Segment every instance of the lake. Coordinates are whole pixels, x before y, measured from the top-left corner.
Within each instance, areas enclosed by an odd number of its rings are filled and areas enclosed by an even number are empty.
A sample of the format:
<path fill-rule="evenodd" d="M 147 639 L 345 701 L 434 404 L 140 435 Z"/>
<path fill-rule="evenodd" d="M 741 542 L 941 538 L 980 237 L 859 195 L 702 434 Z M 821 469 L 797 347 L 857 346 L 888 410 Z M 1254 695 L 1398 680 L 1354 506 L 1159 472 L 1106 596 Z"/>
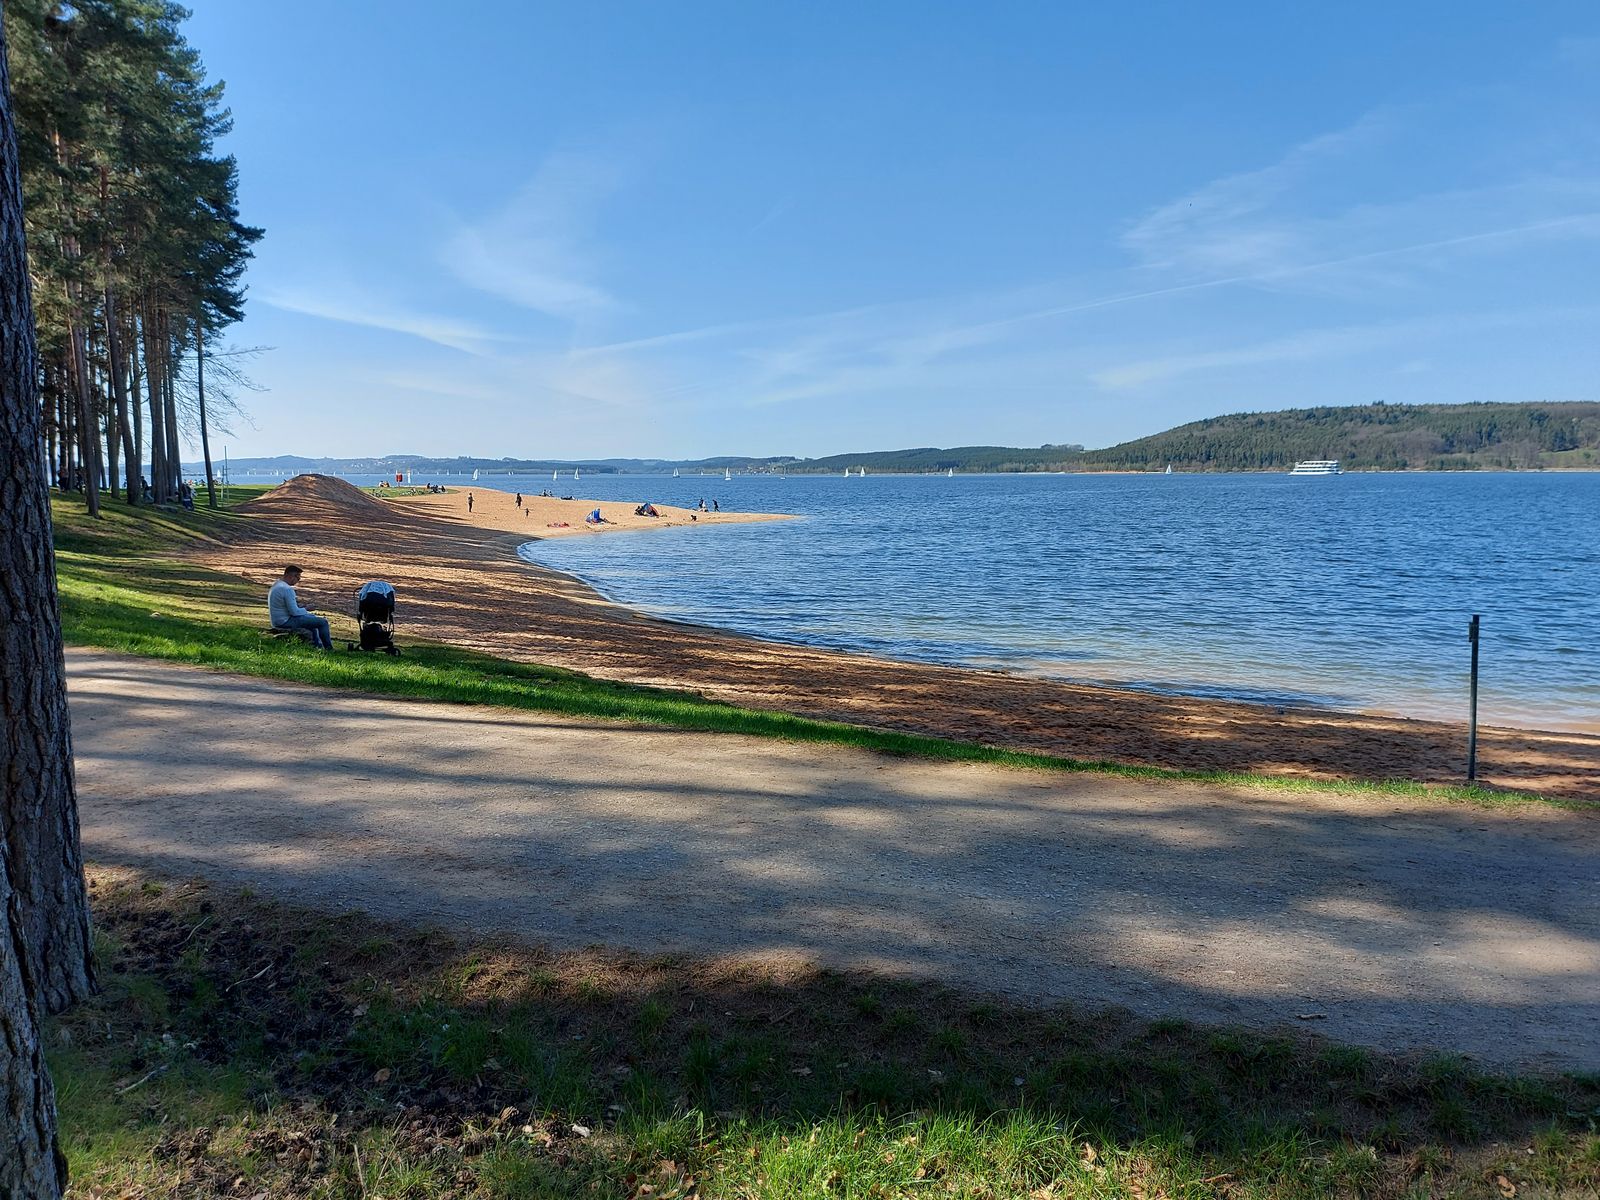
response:
<path fill-rule="evenodd" d="M 703 497 L 730 509 L 798 514 L 794 522 L 621 533 L 531 542 L 521 549 L 526 560 L 576 575 L 615 601 L 650 613 L 767 638 L 900 658 L 994 669 L 1182 694 L 1459 719 L 1467 715 L 1468 617 L 1482 614 L 1480 721 L 1568 730 L 1600 728 L 1600 473 L 1429 473 L 1297 478 L 1274 474 L 1205 475 L 735 476 L 586 476 L 577 484 L 534 476 L 484 477 L 481 486 L 691 506 Z"/>

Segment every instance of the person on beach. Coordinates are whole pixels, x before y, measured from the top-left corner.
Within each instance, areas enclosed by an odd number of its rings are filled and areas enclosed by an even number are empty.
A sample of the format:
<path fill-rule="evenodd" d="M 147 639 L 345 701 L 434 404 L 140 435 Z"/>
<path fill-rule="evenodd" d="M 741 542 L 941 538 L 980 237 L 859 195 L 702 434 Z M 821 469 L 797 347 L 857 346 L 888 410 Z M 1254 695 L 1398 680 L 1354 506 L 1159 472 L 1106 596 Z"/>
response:
<path fill-rule="evenodd" d="M 720 512 L 720 507 L 718 502 L 715 498 L 712 501 L 712 510 L 715 512 Z"/>
<path fill-rule="evenodd" d="M 473 512 L 474 499 L 473 495 L 470 491 L 467 495 L 467 506 L 469 515 Z"/>
<path fill-rule="evenodd" d="M 333 649 L 329 622 L 299 605 L 295 589 L 302 575 L 301 567 L 292 564 L 284 567 L 282 577 L 271 586 L 268 599 L 271 622 L 273 629 L 307 633 L 314 648 L 329 651 Z"/>
<path fill-rule="evenodd" d="M 520 510 L 523 505 L 523 498 L 519 491 L 515 496 L 515 506 Z"/>

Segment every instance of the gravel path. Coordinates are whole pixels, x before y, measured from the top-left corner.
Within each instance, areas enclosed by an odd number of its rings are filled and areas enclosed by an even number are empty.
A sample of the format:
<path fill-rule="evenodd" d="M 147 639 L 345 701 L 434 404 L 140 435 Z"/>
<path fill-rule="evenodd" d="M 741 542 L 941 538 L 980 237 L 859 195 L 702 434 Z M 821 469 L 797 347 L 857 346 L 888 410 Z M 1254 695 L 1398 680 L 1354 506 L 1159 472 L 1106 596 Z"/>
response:
<path fill-rule="evenodd" d="M 1539 806 L 1505 813 L 1454 805 L 1149 782 L 895 759 L 865 752 L 378 698 L 256 681 L 85 650 L 68 653 L 86 859 L 245 884 L 299 903 L 570 946 L 600 943 L 643 950 L 780 957 L 939 979 L 960 986 L 1217 1022 L 1302 1028 L 1375 1047 L 1452 1049 L 1494 1063 L 1600 1070 L 1600 820 Z"/>

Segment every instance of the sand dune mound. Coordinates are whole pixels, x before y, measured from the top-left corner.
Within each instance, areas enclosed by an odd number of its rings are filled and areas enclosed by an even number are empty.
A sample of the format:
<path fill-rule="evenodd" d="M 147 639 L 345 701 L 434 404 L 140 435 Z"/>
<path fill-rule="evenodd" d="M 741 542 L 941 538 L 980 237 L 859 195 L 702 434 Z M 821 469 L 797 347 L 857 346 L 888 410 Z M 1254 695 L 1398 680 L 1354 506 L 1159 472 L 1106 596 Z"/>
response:
<path fill-rule="evenodd" d="M 368 524 L 386 523 L 393 518 L 388 506 L 346 481 L 327 475 L 307 474 L 296 477 L 242 506 L 254 514 L 272 517 L 314 518 L 319 520 L 350 521 Z"/>

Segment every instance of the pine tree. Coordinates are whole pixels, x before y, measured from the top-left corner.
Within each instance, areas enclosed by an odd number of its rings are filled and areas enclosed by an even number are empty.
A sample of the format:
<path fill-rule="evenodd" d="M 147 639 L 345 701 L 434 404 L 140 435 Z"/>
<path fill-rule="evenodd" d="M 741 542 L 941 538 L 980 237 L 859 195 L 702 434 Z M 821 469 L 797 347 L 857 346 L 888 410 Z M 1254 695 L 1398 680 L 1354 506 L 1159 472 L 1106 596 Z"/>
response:
<path fill-rule="evenodd" d="M 81 864 L 62 645 L 56 601 L 49 507 L 40 429 L 42 420 L 18 158 L 10 106 L 4 30 L 0 28 L 0 491 L 7 513 L 0 530 L 0 736 L 0 1007 L 0 1198 L 54 1200 L 65 1184 L 65 1164 L 57 1143 L 53 1090 L 43 1055 L 39 1021 L 93 991 L 87 899 Z"/>

